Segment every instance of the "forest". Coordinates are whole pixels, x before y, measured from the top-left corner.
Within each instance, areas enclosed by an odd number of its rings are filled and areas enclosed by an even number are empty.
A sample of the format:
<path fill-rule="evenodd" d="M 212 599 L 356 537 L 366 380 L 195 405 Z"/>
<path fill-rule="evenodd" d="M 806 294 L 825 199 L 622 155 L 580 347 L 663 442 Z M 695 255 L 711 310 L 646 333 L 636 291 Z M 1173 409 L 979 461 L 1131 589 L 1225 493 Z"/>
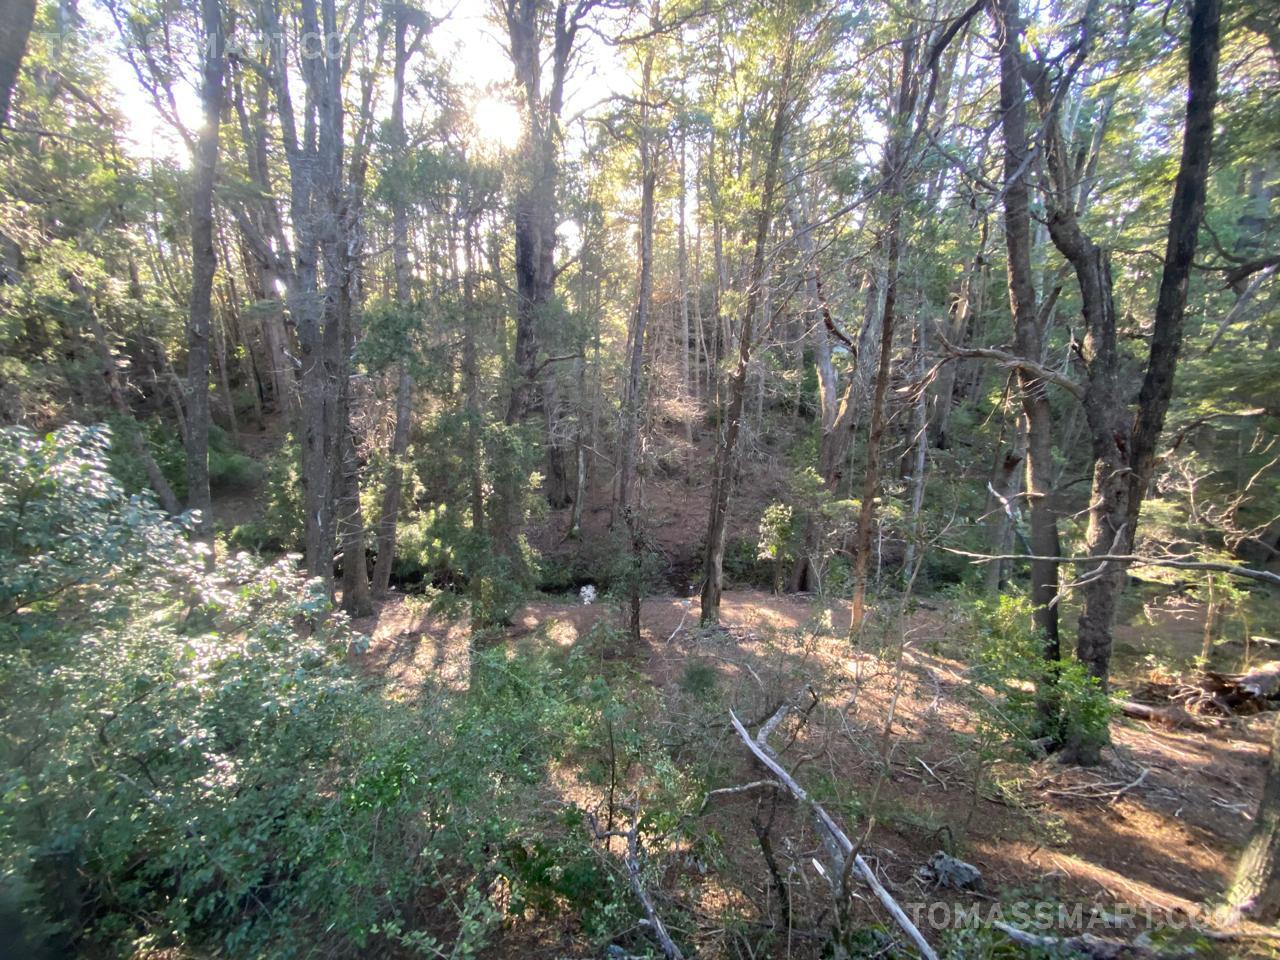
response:
<path fill-rule="evenodd" d="M 0 960 L 387 958 L 1094 958 L 1275 957 L 1280 943 L 1280 8 L 1263 0 L 0 0 Z"/>

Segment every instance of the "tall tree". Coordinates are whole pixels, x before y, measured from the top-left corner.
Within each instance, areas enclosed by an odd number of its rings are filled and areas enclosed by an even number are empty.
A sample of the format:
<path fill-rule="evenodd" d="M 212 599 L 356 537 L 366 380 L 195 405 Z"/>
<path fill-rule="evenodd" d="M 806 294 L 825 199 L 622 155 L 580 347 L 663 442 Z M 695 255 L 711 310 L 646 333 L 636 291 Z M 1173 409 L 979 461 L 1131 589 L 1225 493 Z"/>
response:
<path fill-rule="evenodd" d="M 388 590 L 394 555 L 403 484 L 401 462 L 408 449 L 412 417 L 411 409 L 413 381 L 408 358 L 399 362 L 396 377 L 394 423 L 377 532 L 377 555 L 373 577 L 373 592 L 381 596 Z M 394 11 L 393 68 L 393 84 L 388 134 L 397 174 L 402 180 L 408 175 L 405 166 L 407 147 L 404 114 L 406 72 L 409 61 L 425 36 L 425 25 L 420 26 L 410 42 L 408 33 L 412 11 L 403 4 L 398 4 Z M 405 311 L 413 309 L 409 239 L 409 215 L 404 183 L 395 183 L 392 190 L 392 247 L 394 291 L 398 309 Z"/>
<path fill-rule="evenodd" d="M 1030 165 L 1026 96 L 1019 50 L 1022 32 L 1018 0 L 997 0 L 991 6 L 1000 65 L 1000 114 L 1004 146 L 1003 165 L 1004 224 L 1010 310 L 1014 318 L 1015 354 L 1038 366 L 1043 360 L 1043 346 L 1031 258 Z M 1016 369 L 1021 404 L 1027 426 L 1024 462 L 1032 555 L 1042 558 L 1031 561 L 1031 601 L 1045 659 L 1055 661 L 1060 658 L 1057 597 L 1059 585 L 1058 564 L 1052 559 L 1059 554 L 1059 537 L 1052 495 L 1053 442 L 1051 409 L 1045 380 L 1029 366 Z"/>
<path fill-rule="evenodd" d="M 1131 407 L 1117 344 L 1117 323 L 1109 255 L 1082 229 L 1077 212 L 1078 182 L 1083 172 L 1060 116 L 1065 91 L 1077 69 L 1069 68 L 1060 80 L 1050 65 L 1025 57 L 1022 72 L 1040 107 L 1045 135 L 1047 225 L 1054 244 L 1071 264 L 1078 283 L 1085 325 L 1083 356 L 1087 372 L 1083 403 L 1091 435 L 1094 464 L 1086 545 L 1091 557 L 1131 552 L 1141 505 L 1153 476 L 1156 447 L 1169 406 L 1181 344 L 1189 275 L 1204 210 L 1218 78 L 1220 19 L 1218 0 L 1193 0 L 1188 33 L 1187 99 L 1181 151 L 1167 231 L 1167 240 L 1147 362 L 1135 412 Z M 1123 568 L 1101 559 L 1081 576 L 1083 604 L 1077 635 L 1077 656 L 1104 685 L 1108 677 L 1116 605 L 1125 580 Z M 1096 10 L 1085 17 L 1074 65 L 1081 64 L 1092 43 Z"/>
<path fill-rule="evenodd" d="M 540 328 L 548 324 L 557 274 L 555 255 L 557 241 L 560 126 L 566 82 L 575 54 L 579 31 L 598 0 L 501 0 L 501 10 L 525 121 L 524 136 L 519 153 L 522 161 L 514 204 L 516 287 L 516 317 L 515 370 L 505 418 L 509 427 L 522 423 L 532 408 L 539 377 L 546 372 L 548 386 L 556 371 L 538 359 Z M 543 400 L 550 428 L 547 439 L 547 498 L 553 507 L 567 506 L 569 493 L 564 454 L 554 434 L 554 404 L 545 390 Z M 500 494 L 503 511 L 501 538 L 513 538 L 520 491 L 509 486 Z M 546 33 L 550 32 L 550 82 L 543 91 L 543 47 Z"/>
<path fill-rule="evenodd" d="M 705 550 L 704 581 L 701 594 L 701 623 L 718 624 L 723 583 L 723 569 L 726 543 L 728 506 L 735 472 L 735 453 L 740 430 L 754 338 L 755 318 L 764 296 L 768 244 L 778 184 L 782 150 L 792 113 L 792 90 L 795 38 L 792 34 L 787 39 L 776 81 L 771 94 L 771 122 L 754 231 L 751 266 L 746 278 L 746 287 L 738 337 L 738 362 L 729 387 L 729 403 L 721 428 L 714 466 Z"/>
<path fill-rule="evenodd" d="M 224 40 L 220 0 L 201 0 L 202 79 L 201 96 L 203 121 L 197 136 L 193 159 L 193 188 L 191 221 L 192 277 L 187 333 L 188 358 L 187 371 L 187 469 L 189 506 L 200 513 L 195 527 L 197 535 L 212 547 L 213 537 L 208 461 L 210 348 L 213 279 L 218 264 L 214 244 L 213 196 L 219 147 L 219 135 L 223 98 Z"/>

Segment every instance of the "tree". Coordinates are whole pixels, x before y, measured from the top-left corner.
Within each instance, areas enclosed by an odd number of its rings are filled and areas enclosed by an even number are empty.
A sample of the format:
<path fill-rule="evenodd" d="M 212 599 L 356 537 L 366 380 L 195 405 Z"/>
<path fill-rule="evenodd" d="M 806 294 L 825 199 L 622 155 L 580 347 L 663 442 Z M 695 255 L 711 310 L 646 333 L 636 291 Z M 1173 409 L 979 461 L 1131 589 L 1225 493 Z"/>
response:
<path fill-rule="evenodd" d="M 1109 256 L 1080 226 L 1075 202 L 1081 171 L 1062 128 L 1061 109 L 1063 92 L 1089 49 L 1095 24 L 1086 17 L 1072 70 L 1056 85 L 1046 63 L 1023 61 L 1022 72 L 1038 103 L 1044 123 L 1049 235 L 1076 273 L 1086 331 L 1082 355 L 1087 373 L 1083 402 L 1091 434 L 1094 463 L 1086 546 L 1091 557 L 1131 552 L 1141 505 L 1153 475 L 1156 448 L 1170 401 L 1181 342 L 1189 275 L 1204 209 L 1216 98 L 1220 32 L 1218 0 L 1197 0 L 1192 4 L 1188 37 L 1187 102 L 1181 152 L 1168 225 L 1166 246 L 1148 356 L 1135 413 L 1130 410 L 1117 349 L 1117 323 Z M 1116 604 L 1124 583 L 1123 569 L 1103 560 L 1081 577 L 1083 604 L 1077 636 L 1077 655 L 1093 676 L 1106 685 Z"/>
<path fill-rule="evenodd" d="M 1000 63 L 1000 104 L 1004 151 L 1004 230 L 1007 254 L 1009 302 L 1014 321 L 1016 355 L 1038 364 L 1043 363 L 1042 318 L 1037 307 L 1031 258 L 1030 167 L 1026 98 L 1019 52 L 1022 31 L 1018 0 L 1002 0 L 992 5 Z M 1056 557 L 1059 552 L 1058 531 L 1052 496 L 1053 430 L 1047 383 L 1028 367 L 1018 367 L 1016 373 L 1023 412 L 1026 422 L 1025 485 L 1030 517 L 1030 553 L 1042 557 Z M 1059 565 L 1051 560 L 1031 561 L 1031 598 L 1046 660 L 1055 661 L 1060 657 L 1058 626 Z"/>
<path fill-rule="evenodd" d="M 199 512 L 195 528 L 197 535 L 212 548 L 213 538 L 208 458 L 210 416 L 209 409 L 210 348 L 213 280 L 217 265 L 214 243 L 213 193 L 216 174 L 223 96 L 224 44 L 220 0 L 201 0 L 201 36 L 203 51 L 201 95 L 203 122 L 198 133 L 193 158 L 193 192 L 191 221 L 192 279 L 187 333 L 188 347 L 187 384 L 187 429 L 186 434 L 189 507 Z"/>
<path fill-rule="evenodd" d="M 1269 757 L 1263 790 L 1250 837 L 1238 863 L 1236 871 L 1218 918 L 1230 924 L 1244 918 L 1263 924 L 1272 924 L 1280 919 L 1280 714 L 1273 723 Z"/>
<path fill-rule="evenodd" d="M 760 200 L 756 215 L 751 266 L 746 278 L 746 291 L 738 335 L 738 361 L 729 389 L 729 404 L 721 427 L 713 473 L 711 499 L 705 547 L 706 554 L 700 616 L 703 624 L 718 624 L 722 591 L 728 507 L 735 469 L 735 452 L 740 431 L 754 336 L 755 317 L 764 295 L 766 257 L 784 140 L 789 126 L 794 94 L 792 89 L 795 35 L 787 36 L 780 66 L 771 94 L 769 131 L 765 164 L 760 187 Z"/>
<path fill-rule="evenodd" d="M 0 7 L 0 128 L 8 124 L 12 95 L 22 61 L 26 51 L 27 41 L 35 19 L 36 5 L 35 0 L 6 0 Z"/>

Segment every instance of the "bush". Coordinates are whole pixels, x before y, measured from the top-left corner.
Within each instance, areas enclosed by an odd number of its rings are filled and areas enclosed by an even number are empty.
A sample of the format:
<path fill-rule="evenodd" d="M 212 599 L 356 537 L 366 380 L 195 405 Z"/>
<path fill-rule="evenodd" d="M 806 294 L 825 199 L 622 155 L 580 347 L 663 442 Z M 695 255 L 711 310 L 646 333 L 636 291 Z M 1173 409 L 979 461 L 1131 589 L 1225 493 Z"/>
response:
<path fill-rule="evenodd" d="M 227 433 L 215 425 L 211 425 L 209 433 L 209 452 L 208 459 L 210 484 L 211 488 L 223 490 L 246 490 L 257 486 L 264 479 L 264 470 L 261 464 L 246 455 L 236 451 Z"/>
<path fill-rule="evenodd" d="M 19 903 L 25 928 L 60 954 L 131 956 L 152 951 L 253 958 L 378 954 L 404 948 L 427 954 L 447 942 L 458 956 L 474 953 L 498 918 L 486 891 L 502 886 L 532 902 L 544 880 L 538 843 L 556 842 L 575 874 L 555 880 L 554 892 L 575 902 L 593 882 L 585 870 L 586 831 L 558 829 L 548 805 L 528 802 L 559 753 L 581 748 L 597 728 L 607 690 L 587 686 L 582 663 L 530 650 L 497 650 L 478 656 L 468 697 L 426 687 L 416 702 L 393 701 L 347 664 L 360 647 L 315 582 L 304 582 L 286 561 L 267 566 L 245 555 L 227 557 L 209 574 L 199 548 L 147 498 L 128 495 L 107 468 L 110 431 L 72 425 L 42 439 L 21 427 L 0 431 L 0 698 L 5 707 L 0 756 L 0 900 Z M 596 886 L 596 898 L 608 902 L 611 888 Z"/>
<path fill-rule="evenodd" d="M 1105 691 L 1075 658 L 1046 661 L 1032 620 L 1033 606 L 1025 596 L 1007 593 L 993 599 L 973 599 L 970 609 L 971 624 L 976 634 L 977 648 L 972 674 L 975 682 L 994 691 L 994 701 L 981 696 L 975 701 L 982 721 L 997 736 L 1007 742 L 1028 746 L 1032 740 L 1046 737 L 1054 744 L 1068 744 L 1085 754 L 1108 742 L 1108 728 L 1114 710 Z"/>

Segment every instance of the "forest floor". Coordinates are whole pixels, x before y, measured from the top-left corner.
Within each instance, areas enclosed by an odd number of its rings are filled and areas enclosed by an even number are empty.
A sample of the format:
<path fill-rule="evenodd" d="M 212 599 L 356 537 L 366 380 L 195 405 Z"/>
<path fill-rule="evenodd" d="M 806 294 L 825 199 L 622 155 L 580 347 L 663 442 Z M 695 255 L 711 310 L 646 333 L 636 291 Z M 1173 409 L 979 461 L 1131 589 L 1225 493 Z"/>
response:
<path fill-rule="evenodd" d="M 706 462 L 709 436 L 688 443 L 668 430 L 666 458 L 677 466 L 652 484 L 652 548 L 662 556 L 670 594 L 643 601 L 641 644 L 616 641 L 622 617 L 617 604 L 545 596 L 521 608 L 502 637 L 485 643 L 549 645 L 625 662 L 631 697 L 696 746 L 698 770 L 718 772 L 712 789 L 761 778 L 727 719 L 730 706 L 751 726 L 809 684 L 817 695 L 802 724 L 790 721 L 774 736 L 784 760 L 862 847 L 883 883 L 935 941 L 960 920 L 957 907 L 1018 921 L 1017 909 L 1082 905 L 1084 922 L 1063 930 L 1130 940 L 1151 925 L 1204 922 L 1204 906 L 1221 897 L 1248 832 L 1265 771 L 1270 716 L 1218 720 L 1203 731 L 1172 730 L 1118 718 L 1100 767 L 1072 767 L 1051 756 L 1038 760 L 995 759 L 976 746 L 980 724 L 959 606 L 945 599 L 922 597 L 913 613 L 884 609 L 856 645 L 848 642 L 848 605 L 741 588 L 724 593 L 721 632 L 698 629 L 698 598 L 689 598 L 710 488 L 704 479 L 678 478 L 680 462 Z M 720 917 L 776 915 L 775 887 L 756 838 L 764 809 L 785 870 L 810 895 L 821 887 L 811 854 L 818 845 L 806 817 L 792 805 L 763 803 L 757 791 L 720 799 L 703 814 L 707 830 L 724 840 L 717 869 L 683 867 L 669 855 L 664 881 L 684 889 L 684 938 L 706 956 L 751 956 Z M 428 686 L 464 691 L 470 674 L 471 635 L 465 620 L 433 615 L 423 595 L 395 593 L 353 627 L 371 639 L 360 661 L 370 676 L 387 682 L 387 696 L 411 698 Z M 1201 651 L 1205 608 L 1196 598 L 1162 589 L 1130 592 L 1131 618 L 1116 631 L 1114 671 L 1120 688 L 1139 684 L 1151 670 L 1151 658 L 1184 663 Z M 579 580 L 608 552 L 610 489 L 606 470 L 595 470 L 579 543 L 564 541 L 568 511 L 553 511 L 528 530 L 530 541 L 553 563 L 576 557 Z M 596 956 L 570 913 L 553 918 L 510 918 L 490 956 L 551 957 Z M 784 466 L 764 455 L 753 464 L 753 481 L 730 514 L 731 535 L 751 536 L 764 504 L 784 494 Z M 982 870 L 983 884 L 975 893 L 932 890 L 915 872 L 939 849 L 955 854 Z M 567 769 L 544 786 L 548 802 L 599 810 L 607 799 L 579 770 Z M 214 516 L 227 528 L 260 515 L 261 497 L 248 490 L 215 497 Z M 1260 955 L 1270 940 L 1215 941 L 1199 938 L 1202 955 Z M 804 909 L 797 900 L 784 955 L 805 955 Z M 280 431 L 270 426 L 253 436 L 252 455 L 262 461 L 280 442 Z M 853 919 L 893 924 L 868 897 L 856 900 Z M 611 625 L 616 646 L 602 650 L 596 625 Z M 1218 651 L 1236 667 L 1243 651 L 1226 643 Z M 807 919 L 822 923 L 822 897 Z M 708 701 L 719 718 L 706 724 Z"/>
<path fill-rule="evenodd" d="M 1202 732 L 1174 731 L 1119 719 L 1100 767 L 1069 767 L 1052 756 L 1033 762 L 983 762 L 971 743 L 977 722 L 954 610 L 934 603 L 871 633 L 865 651 L 848 643 L 848 612 L 804 598 L 741 590 L 724 594 L 723 633 L 697 629 L 698 600 L 653 597 L 642 604 L 643 642 L 608 654 L 629 659 L 639 683 L 656 691 L 657 712 L 679 718 L 692 686 L 713 691 L 745 717 L 812 684 L 818 703 L 781 754 L 802 781 L 828 784 L 829 809 L 855 839 L 875 818 L 863 848 L 898 901 L 948 923 L 955 905 L 1010 912 L 1019 903 L 1083 904 L 1088 933 L 1123 938 L 1143 929 L 1147 915 L 1172 924 L 1201 916 L 1202 905 L 1220 896 L 1251 825 L 1266 760 L 1270 716 L 1233 718 Z M 356 627 L 372 637 L 364 662 L 370 673 L 387 678 L 390 696 L 411 696 L 426 681 L 462 688 L 468 681 L 469 632 L 465 624 L 442 621 L 413 599 L 395 595 Z M 761 798 L 746 794 L 715 804 L 706 816 L 725 843 L 738 882 L 730 887 L 709 875 L 697 881 L 708 917 L 751 888 L 758 903 L 769 901 L 771 884 L 753 833 Z M 530 603 L 514 618 L 504 640 L 516 645 L 530 638 L 568 648 L 589 642 L 593 625 L 619 621 L 617 605 L 548 600 Z M 570 918 L 549 928 L 512 926 L 498 955 L 585 956 Z M 914 873 L 936 850 L 951 850 L 983 871 L 983 887 L 975 894 L 931 890 Z M 760 778 L 727 722 L 711 748 L 729 774 L 720 787 Z M 1143 631 L 1126 627 L 1119 682 L 1142 675 Z M 817 846 L 795 808 L 780 813 L 773 829 L 796 839 L 790 850 Z M 1149 629 L 1167 637 L 1171 623 L 1180 624 L 1189 642 L 1199 631 L 1193 613 L 1185 611 Z M 723 931 L 702 930 L 700 943 L 708 955 L 734 955 Z M 578 781 L 572 799 L 582 807 L 604 803 L 599 792 Z M 1138 913 L 1137 927 L 1106 929 L 1126 908 Z M 1210 945 L 1215 955 L 1242 955 L 1239 943 Z M 859 911 L 874 916 L 872 905 L 860 900 Z M 903 637 L 900 667 L 895 635 Z"/>

